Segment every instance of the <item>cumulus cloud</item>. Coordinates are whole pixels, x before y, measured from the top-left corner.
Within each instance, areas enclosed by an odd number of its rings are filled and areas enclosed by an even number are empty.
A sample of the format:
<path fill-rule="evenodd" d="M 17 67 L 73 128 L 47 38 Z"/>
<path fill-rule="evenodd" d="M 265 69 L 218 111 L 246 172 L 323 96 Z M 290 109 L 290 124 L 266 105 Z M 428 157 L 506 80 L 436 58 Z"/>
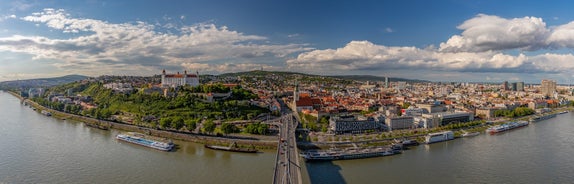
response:
<path fill-rule="evenodd" d="M 523 54 L 511 55 L 493 51 L 477 52 L 441 52 L 436 49 L 421 49 L 414 47 L 390 47 L 379 45 L 366 41 L 352 41 L 344 47 L 336 49 L 316 50 L 299 54 L 298 57 L 288 60 L 287 64 L 290 68 L 304 70 L 310 68 L 326 71 L 331 70 L 356 71 L 368 71 L 372 70 L 387 71 L 399 69 L 430 70 L 436 71 L 461 72 L 495 72 L 514 73 L 531 72 L 546 73 L 565 72 L 574 69 L 574 57 L 570 54 L 565 55 L 557 54 L 547 54 L 532 56 L 527 56 Z"/>
<path fill-rule="evenodd" d="M 545 43 L 551 47 L 554 48 L 574 48 L 574 22 L 571 22 L 566 24 L 555 27 L 549 35 Z"/>
<path fill-rule="evenodd" d="M 310 68 L 322 71 L 330 71 L 334 70 L 360 73 L 374 71 L 386 72 L 400 70 L 419 70 L 441 72 L 459 72 L 468 73 L 472 72 L 507 73 L 542 73 L 551 74 L 568 72 L 574 69 L 574 56 L 570 54 L 553 54 L 549 53 L 536 55 L 516 54 L 509 54 L 517 50 L 525 52 L 536 51 L 547 51 L 553 49 L 574 49 L 574 21 L 563 25 L 548 27 L 541 18 L 533 17 L 527 17 L 508 19 L 490 15 L 479 14 L 457 26 L 463 32 L 459 35 L 454 35 L 445 42 L 441 43 L 439 48 L 431 47 L 424 48 L 410 47 L 394 47 L 374 44 L 368 41 L 351 41 L 342 48 L 318 50 L 300 53 L 297 57 L 287 60 L 287 64 L 291 69 L 306 70 Z"/>
<path fill-rule="evenodd" d="M 440 44 L 440 51 L 445 52 L 471 52 L 494 51 L 500 51 L 518 49 L 526 51 L 530 51 L 544 49 L 558 49 L 565 48 L 574 49 L 574 22 L 569 23 L 552 27 L 548 27 L 542 18 L 530 17 L 507 19 L 496 16 L 480 14 L 475 17 L 468 20 L 456 27 L 464 31 L 459 35 L 455 35 L 446 41 Z"/>
<path fill-rule="evenodd" d="M 390 47 L 379 45 L 366 41 L 352 41 L 342 48 L 337 49 L 317 50 L 300 54 L 297 58 L 286 61 L 291 67 L 332 67 L 336 69 L 349 70 L 365 70 L 382 69 L 405 68 L 425 68 L 467 70 L 471 69 L 513 67 L 520 65 L 524 60 L 524 56 L 517 57 L 491 52 L 476 53 L 470 52 L 448 53 L 431 50 L 420 49 L 415 47 Z"/>
<path fill-rule="evenodd" d="M 463 30 L 462 34 L 452 36 L 448 41 L 440 44 L 440 51 L 453 52 L 467 51 L 476 52 L 494 50 L 521 49 L 528 50 L 534 50 L 544 46 L 545 40 L 550 30 L 546 28 L 546 24 L 541 18 L 533 17 L 528 17 L 508 19 L 490 15 L 479 14 L 475 17 L 468 20 L 456 28 Z"/>
<path fill-rule="evenodd" d="M 0 16 L 0 22 L 1 22 L 8 19 L 13 19 L 17 18 L 17 16 L 13 14 L 9 15 Z"/>
<path fill-rule="evenodd" d="M 24 53 L 33 55 L 33 59 L 50 59 L 62 61 L 54 64 L 60 68 L 74 70 L 80 68 L 88 70 L 101 70 L 102 68 L 116 70 L 142 69 L 147 70 L 157 69 L 166 66 L 179 67 L 183 65 L 201 67 L 207 66 L 198 63 L 215 63 L 227 61 L 232 59 L 239 63 L 250 63 L 271 57 L 282 58 L 293 53 L 310 50 L 306 44 L 266 44 L 267 37 L 255 35 L 247 35 L 230 29 L 224 26 L 217 26 L 213 24 L 200 24 L 178 27 L 178 34 L 160 32 L 155 25 L 140 21 L 131 23 L 111 23 L 104 21 L 92 19 L 74 18 L 64 10 L 46 9 L 42 12 L 38 12 L 21 18 L 21 20 L 43 25 L 55 30 L 60 30 L 63 34 L 78 33 L 67 39 L 59 39 L 40 36 L 31 36 L 15 35 L 8 37 L 0 38 L 0 51 L 6 51 Z"/>

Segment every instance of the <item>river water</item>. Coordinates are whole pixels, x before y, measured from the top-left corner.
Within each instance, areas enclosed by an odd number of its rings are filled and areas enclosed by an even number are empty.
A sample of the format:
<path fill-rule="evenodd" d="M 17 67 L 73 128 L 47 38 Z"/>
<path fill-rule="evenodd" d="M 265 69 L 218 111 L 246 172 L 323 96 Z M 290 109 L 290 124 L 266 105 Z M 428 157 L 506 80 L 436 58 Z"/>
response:
<path fill-rule="evenodd" d="M 482 134 L 478 136 L 458 139 L 452 141 L 419 146 L 406 151 L 399 155 L 384 157 L 355 160 L 318 163 L 306 163 L 312 183 L 468 183 L 574 183 L 574 120 L 574 113 L 559 115 L 555 118 L 535 123 L 525 127 L 494 135 L 488 135 Z"/>
<path fill-rule="evenodd" d="M 275 151 L 271 150 L 256 154 L 236 153 L 217 151 L 206 149 L 200 144 L 185 142 L 174 142 L 181 147 L 175 152 L 163 152 L 140 146 L 118 141 L 114 138 L 120 131 L 107 131 L 86 127 L 81 123 L 47 117 L 21 104 L 19 100 L 6 92 L 0 92 L 0 183 L 174 183 L 270 183 L 272 179 L 275 156 Z"/>
<path fill-rule="evenodd" d="M 0 92 L 0 183 L 234 183 L 271 183 L 275 157 L 275 150 L 270 150 L 257 154 L 231 153 L 206 149 L 200 144 L 185 142 L 174 142 L 180 145 L 180 149 L 175 152 L 163 152 L 140 146 L 117 141 L 114 136 L 121 132 L 115 130 L 107 131 L 86 127 L 81 123 L 47 117 L 21 104 L 18 99 L 5 92 Z M 497 135 L 484 135 L 428 145 L 422 145 L 406 151 L 402 154 L 386 157 L 303 164 L 304 180 L 314 183 L 560 183 L 573 183 L 574 176 L 574 113 L 568 113 L 545 121 Z"/>

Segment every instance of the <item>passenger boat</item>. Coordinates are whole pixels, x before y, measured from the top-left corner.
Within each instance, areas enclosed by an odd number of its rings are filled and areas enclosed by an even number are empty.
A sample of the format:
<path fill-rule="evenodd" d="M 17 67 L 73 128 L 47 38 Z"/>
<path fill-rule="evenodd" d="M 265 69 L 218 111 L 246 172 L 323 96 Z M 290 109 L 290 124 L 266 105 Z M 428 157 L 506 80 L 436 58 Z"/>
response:
<path fill-rule="evenodd" d="M 414 140 L 407 139 L 409 140 L 405 140 L 401 142 L 402 145 L 406 147 L 410 146 L 414 146 L 419 145 L 418 141 Z"/>
<path fill-rule="evenodd" d="M 144 138 L 143 135 L 137 134 L 138 133 L 134 133 L 130 134 L 117 134 L 116 139 L 124 141 L 135 144 L 152 148 L 163 151 L 170 151 L 174 148 L 174 144 L 170 142 L 169 143 L 157 141 L 149 139 Z"/>
<path fill-rule="evenodd" d="M 537 117 L 530 118 L 530 122 L 536 122 L 549 119 L 553 118 L 557 116 L 556 114 L 546 114 L 548 115 L 535 116 Z"/>
<path fill-rule="evenodd" d="M 303 154 L 303 157 L 307 162 L 312 161 L 326 161 L 337 160 L 354 159 L 358 159 L 375 157 L 388 156 L 403 153 L 399 148 L 378 147 L 373 148 L 355 148 L 337 149 L 319 150 L 315 150 L 309 151 Z"/>
<path fill-rule="evenodd" d="M 257 153 L 258 151 L 257 149 L 253 148 L 241 148 L 237 146 L 236 142 L 233 142 L 232 145 L 226 147 L 226 146 L 208 145 L 207 144 L 203 146 L 206 148 L 217 150 L 228 151 L 235 152 L 252 153 Z"/>
<path fill-rule="evenodd" d="M 443 131 L 445 132 L 432 133 L 428 134 L 425 138 L 425 140 L 427 144 L 431 144 L 433 143 L 445 141 L 454 139 L 454 133 L 451 131 Z"/>
<path fill-rule="evenodd" d="M 491 127 L 486 130 L 487 133 L 493 134 L 502 132 L 529 125 L 529 122 L 527 121 L 518 121 L 516 122 L 510 122 L 503 124 Z"/>

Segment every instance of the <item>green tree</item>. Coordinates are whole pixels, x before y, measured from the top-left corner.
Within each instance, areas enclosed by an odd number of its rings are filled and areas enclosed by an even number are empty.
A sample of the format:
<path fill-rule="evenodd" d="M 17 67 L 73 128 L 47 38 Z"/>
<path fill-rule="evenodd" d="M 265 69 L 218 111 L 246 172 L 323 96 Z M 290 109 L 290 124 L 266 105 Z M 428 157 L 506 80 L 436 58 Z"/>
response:
<path fill-rule="evenodd" d="M 257 133 L 260 135 L 265 135 L 269 128 L 269 126 L 265 124 L 259 124 L 258 128 L 257 129 Z"/>
<path fill-rule="evenodd" d="M 328 131 L 328 127 L 326 125 L 322 125 L 321 131 L 325 133 L 326 132 Z"/>
<path fill-rule="evenodd" d="M 213 133 L 216 127 L 216 125 L 213 121 L 213 120 L 210 119 L 208 120 L 204 123 L 203 122 L 203 127 L 204 131 L 210 134 Z"/>
<path fill-rule="evenodd" d="M 176 129 L 174 130 L 178 130 L 180 129 L 184 126 L 184 122 L 183 118 L 179 117 L 175 117 L 174 119 L 173 117 L 171 124 L 171 128 Z"/>
<path fill-rule="evenodd" d="M 168 127 L 171 127 L 172 121 L 173 120 L 169 117 L 163 117 L 165 118 L 161 118 L 160 121 L 160 127 L 164 129 Z"/>
<path fill-rule="evenodd" d="M 411 104 L 408 102 L 404 102 L 402 105 L 402 109 L 408 109 L 406 108 L 410 107 Z"/>
<path fill-rule="evenodd" d="M 197 127 L 197 120 L 195 119 L 188 119 L 184 121 L 185 125 L 187 130 L 192 131 L 196 129 Z"/>
<path fill-rule="evenodd" d="M 329 120 L 326 116 L 322 116 L 324 117 L 321 117 L 320 122 L 322 124 L 329 124 Z"/>
<path fill-rule="evenodd" d="M 228 123 L 223 123 L 221 126 L 221 130 L 222 130 L 224 134 L 228 134 L 236 132 L 237 128 L 235 125 Z"/>
<path fill-rule="evenodd" d="M 249 124 L 244 130 L 246 132 L 252 134 L 257 134 L 261 135 L 266 134 L 267 130 L 268 132 L 269 127 L 268 125 L 259 123 L 251 123 L 253 124 Z"/>

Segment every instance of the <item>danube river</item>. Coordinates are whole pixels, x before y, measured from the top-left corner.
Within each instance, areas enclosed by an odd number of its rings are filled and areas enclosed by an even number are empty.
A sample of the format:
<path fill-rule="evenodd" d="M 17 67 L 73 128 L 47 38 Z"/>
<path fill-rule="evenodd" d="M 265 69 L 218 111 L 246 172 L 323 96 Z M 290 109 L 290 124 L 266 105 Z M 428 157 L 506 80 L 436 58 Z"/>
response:
<path fill-rule="evenodd" d="M 0 183 L 250 183 L 271 183 L 275 156 L 275 150 L 270 150 L 257 154 L 231 153 L 204 149 L 202 145 L 188 142 L 176 142 L 181 148 L 174 152 L 163 152 L 118 141 L 113 137 L 120 132 L 114 130 L 107 131 L 86 127 L 81 123 L 47 117 L 21 104 L 18 99 L 5 92 L 0 92 Z M 406 151 L 402 154 L 387 157 L 316 163 L 304 163 L 303 168 L 303 176 L 309 175 L 311 183 L 562 183 L 571 183 L 574 179 L 574 113 L 569 113 L 522 128 L 497 135 L 484 135 L 428 145 L 422 145 Z"/>
<path fill-rule="evenodd" d="M 114 136 L 121 132 L 115 130 L 107 131 L 86 127 L 81 123 L 47 117 L 21 104 L 19 100 L 6 92 L 0 92 L 0 183 L 174 183 L 270 183 L 272 179 L 275 156 L 275 150 L 270 150 L 257 154 L 233 153 L 204 149 L 203 145 L 189 142 L 174 142 L 181 147 L 175 152 L 163 152 L 140 146 L 117 141 Z"/>
<path fill-rule="evenodd" d="M 402 154 L 393 156 L 367 159 L 306 164 L 312 183 L 452 183 L 531 183 L 535 184 L 546 183 L 572 183 L 574 179 L 574 113 L 559 115 L 555 118 L 535 123 L 525 127 L 494 135 L 488 135 L 482 134 L 478 136 L 458 139 L 452 141 L 419 146 L 406 151 Z"/>

